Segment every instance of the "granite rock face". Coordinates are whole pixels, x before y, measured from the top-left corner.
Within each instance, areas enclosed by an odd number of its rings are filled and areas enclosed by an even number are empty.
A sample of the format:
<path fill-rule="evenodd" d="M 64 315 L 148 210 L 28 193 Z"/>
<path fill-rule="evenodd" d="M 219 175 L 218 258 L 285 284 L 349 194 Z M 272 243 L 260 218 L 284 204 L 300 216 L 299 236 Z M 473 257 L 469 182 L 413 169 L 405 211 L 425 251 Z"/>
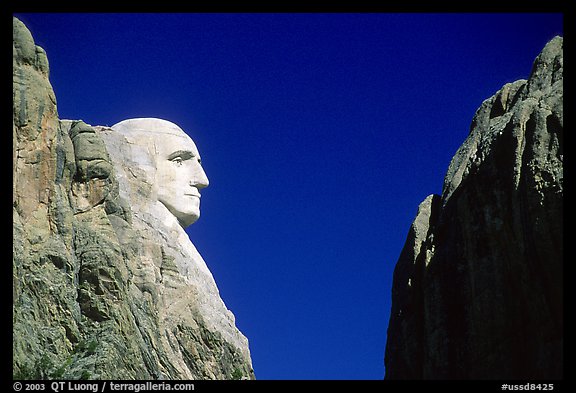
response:
<path fill-rule="evenodd" d="M 560 379 L 563 375 L 563 38 L 557 37 L 549 42 L 535 61 L 529 79 L 508 84 L 481 105 L 474 117 L 469 135 L 454 157 L 447 171 L 441 196 L 431 194 L 420 206 L 394 271 L 391 315 L 389 324 L 385 361 L 387 379 Z"/>
<path fill-rule="evenodd" d="M 90 126 L 81 121 L 59 120 L 56 99 L 48 78 L 49 67 L 45 52 L 35 44 L 29 30 L 15 17 L 13 25 L 13 377 L 20 379 L 254 379 L 247 339 L 236 328 L 233 315 L 225 306 L 209 271 L 190 279 L 197 271 L 184 274 L 182 265 L 195 249 L 172 240 L 171 235 L 147 228 L 127 189 L 126 172 L 138 168 L 118 167 L 118 156 L 110 153 L 106 142 L 117 137 L 111 128 Z M 182 228 L 177 236 L 186 236 Z"/>

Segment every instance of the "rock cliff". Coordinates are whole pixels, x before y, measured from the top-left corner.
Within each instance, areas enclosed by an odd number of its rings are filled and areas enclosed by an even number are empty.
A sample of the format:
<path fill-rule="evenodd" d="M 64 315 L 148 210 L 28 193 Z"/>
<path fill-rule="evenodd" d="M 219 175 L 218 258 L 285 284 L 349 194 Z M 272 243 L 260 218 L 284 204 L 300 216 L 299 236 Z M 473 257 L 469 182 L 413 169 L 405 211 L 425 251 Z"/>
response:
<path fill-rule="evenodd" d="M 225 306 L 210 272 L 187 262 L 191 258 L 200 263 L 204 263 L 182 229 L 158 225 L 154 229 L 140 213 L 137 195 L 144 195 L 145 186 L 128 179 L 127 172 L 138 173 L 138 167 L 128 159 L 122 160 L 124 141 L 112 128 L 91 126 L 81 121 L 59 120 L 56 99 L 48 78 L 49 68 L 46 52 L 35 44 L 29 30 L 15 17 L 13 25 L 13 377 L 19 379 L 254 379 L 247 339 L 235 328 L 234 317 Z"/>
<path fill-rule="evenodd" d="M 387 379 L 557 379 L 563 376 L 563 38 L 557 36 L 547 44 L 534 63 L 529 79 L 507 84 L 492 97 L 483 102 L 473 118 L 470 133 L 451 161 L 445 178 L 442 195 L 431 195 L 421 203 L 396 266 L 393 281 L 391 318 L 389 322 L 385 360 Z"/>

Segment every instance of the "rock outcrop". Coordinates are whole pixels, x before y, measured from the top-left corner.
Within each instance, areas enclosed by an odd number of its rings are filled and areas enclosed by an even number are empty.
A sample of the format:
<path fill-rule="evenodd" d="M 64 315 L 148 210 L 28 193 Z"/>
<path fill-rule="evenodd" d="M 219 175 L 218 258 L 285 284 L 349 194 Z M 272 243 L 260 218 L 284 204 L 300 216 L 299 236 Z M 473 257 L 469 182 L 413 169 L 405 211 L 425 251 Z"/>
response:
<path fill-rule="evenodd" d="M 135 185 L 126 180 L 128 171 L 138 172 L 138 167 L 120 166 L 121 139 L 111 128 L 90 126 L 81 121 L 59 120 L 56 99 L 48 78 L 49 68 L 45 52 L 35 44 L 29 30 L 15 17 L 13 23 L 13 365 L 14 379 L 254 379 L 247 339 L 235 327 L 233 314 L 223 304 L 210 271 L 181 271 L 190 256 L 202 259 L 187 238 L 189 246 L 180 238 L 186 235 L 182 228 L 175 234 L 152 230 L 141 217 L 127 187 Z M 112 140 L 119 143 L 113 153 L 106 143 Z"/>
<path fill-rule="evenodd" d="M 420 206 L 394 271 L 391 314 L 388 331 L 385 361 L 387 379 L 560 379 L 563 375 L 563 38 L 557 37 L 549 42 L 535 61 L 529 79 L 507 84 L 492 97 L 483 102 L 474 117 L 469 135 L 457 152 L 448 169 L 441 196 L 431 194 Z"/>

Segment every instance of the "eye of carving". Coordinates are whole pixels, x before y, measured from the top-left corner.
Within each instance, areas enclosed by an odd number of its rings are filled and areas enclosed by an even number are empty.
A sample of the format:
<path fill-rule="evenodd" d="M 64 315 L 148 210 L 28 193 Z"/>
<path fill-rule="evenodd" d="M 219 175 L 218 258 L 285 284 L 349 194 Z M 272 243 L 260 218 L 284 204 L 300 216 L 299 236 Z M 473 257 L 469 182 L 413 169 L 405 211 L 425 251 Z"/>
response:
<path fill-rule="evenodd" d="M 190 160 L 195 158 L 195 156 L 191 151 L 185 150 L 179 150 L 174 152 L 167 157 L 167 159 L 174 163 L 178 166 L 182 166 L 184 163 L 184 161 Z"/>

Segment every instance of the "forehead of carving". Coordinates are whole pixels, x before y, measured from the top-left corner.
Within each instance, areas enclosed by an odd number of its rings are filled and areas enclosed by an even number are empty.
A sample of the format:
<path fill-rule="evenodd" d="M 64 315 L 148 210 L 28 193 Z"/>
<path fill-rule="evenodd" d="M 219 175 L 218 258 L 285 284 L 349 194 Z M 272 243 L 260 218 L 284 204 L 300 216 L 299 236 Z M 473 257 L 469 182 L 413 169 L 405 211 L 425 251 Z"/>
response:
<path fill-rule="evenodd" d="M 112 126 L 113 129 L 125 135 L 145 134 L 158 135 L 170 135 L 184 137 L 188 137 L 186 133 L 181 128 L 175 124 L 166 120 L 154 118 L 136 118 L 122 121 Z"/>

